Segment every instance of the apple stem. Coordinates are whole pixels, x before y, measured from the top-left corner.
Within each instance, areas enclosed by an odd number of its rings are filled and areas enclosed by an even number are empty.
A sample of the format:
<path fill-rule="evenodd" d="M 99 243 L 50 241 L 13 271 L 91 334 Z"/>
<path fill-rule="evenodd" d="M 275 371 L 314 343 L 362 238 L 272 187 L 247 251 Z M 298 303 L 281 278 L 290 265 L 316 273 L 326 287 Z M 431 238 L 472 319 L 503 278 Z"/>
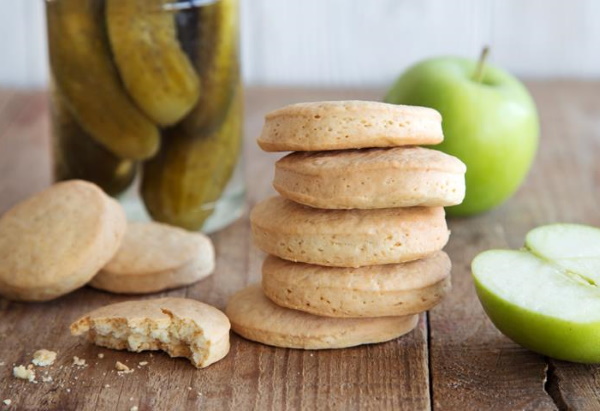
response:
<path fill-rule="evenodd" d="M 475 72 L 474 76 L 474 80 L 479 83 L 481 83 L 483 78 L 484 71 L 485 65 L 486 60 L 489 53 L 489 48 L 488 46 L 484 46 L 481 52 L 480 56 Z"/>

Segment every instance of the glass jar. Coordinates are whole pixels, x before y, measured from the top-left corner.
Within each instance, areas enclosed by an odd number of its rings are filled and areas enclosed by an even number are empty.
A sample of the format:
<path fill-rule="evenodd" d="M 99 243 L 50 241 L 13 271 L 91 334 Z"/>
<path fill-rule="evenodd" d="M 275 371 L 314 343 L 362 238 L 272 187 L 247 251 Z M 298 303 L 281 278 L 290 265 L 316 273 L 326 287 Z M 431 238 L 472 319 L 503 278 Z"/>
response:
<path fill-rule="evenodd" d="M 242 213 L 244 190 L 241 162 L 243 99 L 239 67 L 238 0 L 46 0 L 48 39 L 52 83 L 51 94 L 54 171 L 56 180 L 83 179 L 96 183 L 108 193 L 121 200 L 131 221 L 149 218 L 192 230 L 215 231 L 236 219 Z"/>

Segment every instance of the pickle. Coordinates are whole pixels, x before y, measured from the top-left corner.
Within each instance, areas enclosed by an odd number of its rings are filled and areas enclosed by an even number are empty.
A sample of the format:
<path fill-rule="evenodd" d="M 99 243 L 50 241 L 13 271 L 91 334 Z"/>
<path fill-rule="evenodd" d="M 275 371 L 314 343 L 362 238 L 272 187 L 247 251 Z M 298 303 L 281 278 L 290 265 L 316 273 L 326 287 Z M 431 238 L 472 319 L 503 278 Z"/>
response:
<path fill-rule="evenodd" d="M 201 7 L 197 10 L 198 15 L 196 28 L 197 40 L 193 46 L 192 56 L 201 81 L 202 92 L 196 105 L 180 126 L 190 135 L 199 131 L 213 128 L 221 123 L 233 98 L 240 76 L 239 62 L 238 58 L 239 40 L 238 24 L 239 20 L 238 0 L 220 0 L 212 4 Z"/>
<path fill-rule="evenodd" d="M 242 98 L 241 87 L 239 87 L 222 123 L 217 127 L 204 133 L 189 134 L 179 127 L 169 129 L 163 139 L 163 147 L 158 155 L 144 164 L 141 191 L 146 208 L 152 217 L 156 220 L 192 230 L 198 230 L 212 213 L 216 203 L 230 179 L 236 165 L 241 148 L 242 122 Z"/>
<path fill-rule="evenodd" d="M 69 111 L 61 97 L 55 94 L 56 90 L 52 94 L 52 120 L 54 171 L 54 177 L 56 181 L 75 179 L 82 179 L 90 181 L 98 185 L 108 194 L 115 196 L 127 189 L 134 179 L 136 172 L 136 164 L 133 160 L 120 159 L 99 144 L 82 129 Z"/>
<path fill-rule="evenodd" d="M 106 24 L 110 43 L 118 70 L 129 94 L 146 115 L 161 126 L 171 125 L 179 121 L 195 106 L 200 94 L 200 82 L 192 64 L 178 42 L 174 11 L 167 10 L 165 6 L 171 4 L 174 0 L 106 0 Z"/>
<path fill-rule="evenodd" d="M 67 105 L 83 129 L 101 144 L 119 157 L 131 159 L 144 159 L 156 154 L 160 141 L 159 131 L 154 123 L 143 114 L 126 93 L 113 62 L 104 27 L 103 3 L 99 1 L 81 0 L 46 1 L 50 63 L 57 88 L 64 97 Z"/>

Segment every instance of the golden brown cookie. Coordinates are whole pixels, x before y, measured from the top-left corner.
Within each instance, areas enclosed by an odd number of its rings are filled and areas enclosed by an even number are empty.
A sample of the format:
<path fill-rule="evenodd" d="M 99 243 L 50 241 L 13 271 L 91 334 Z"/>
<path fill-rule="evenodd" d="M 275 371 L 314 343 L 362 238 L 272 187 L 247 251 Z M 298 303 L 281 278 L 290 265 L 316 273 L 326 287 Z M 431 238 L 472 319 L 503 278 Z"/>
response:
<path fill-rule="evenodd" d="M 310 349 L 323 349 L 342 348 L 366 344 L 385 342 L 399 337 L 411 331 L 416 326 L 418 319 L 417 315 L 398 317 L 364 318 L 336 318 L 320 317 L 307 313 L 278 306 L 264 296 L 260 286 L 252 285 L 231 296 L 225 312 L 231 321 L 233 331 L 247 339 L 274 346 L 291 348 Z"/>
<path fill-rule="evenodd" d="M 99 289 L 117 293 L 130 293 L 135 294 L 156 292 L 191 284 L 205 278 L 213 272 L 215 263 L 214 249 L 211 240 L 205 235 L 164 224 L 153 222 L 129 223 L 126 235 L 119 250 L 115 255 L 91 281 L 89 285 Z"/>
<path fill-rule="evenodd" d="M 443 248 L 448 240 L 449 234 L 446 223 L 444 209 L 440 207 L 419 207 L 388 209 L 358 210 L 321 210 L 298 204 L 280 197 L 272 197 L 256 205 L 250 214 L 251 224 L 255 246 L 266 252 L 291 261 L 338 267 L 358 267 L 372 265 L 399 263 L 419 259 Z"/>
<path fill-rule="evenodd" d="M 328 209 L 365 209 L 422 206 L 432 207 L 457 205 L 461 203 L 465 194 L 465 177 L 466 167 L 459 159 L 436 150 L 418 147 L 387 148 L 317 152 L 294 152 L 276 162 L 273 187 L 284 197 L 296 202 L 314 207 Z"/>
<path fill-rule="evenodd" d="M 28 301 L 44 301 L 54 299 L 86 284 L 112 257 L 119 247 L 126 229 L 126 221 L 122 207 L 94 184 L 78 180 L 72 180 L 56 184 L 15 206 L 0 218 L 0 294 L 10 299 Z"/>
<path fill-rule="evenodd" d="M 410 145 L 425 145 L 438 144 L 443 141 L 442 120 L 441 115 L 434 109 L 422 107 L 397 105 L 370 101 L 327 101 L 321 102 L 292 104 L 269 113 L 265 116 L 265 123 L 258 141 L 259 146 L 266 151 L 311 151 L 338 150 L 373 147 L 392 147 Z"/>
<path fill-rule="evenodd" d="M 327 267 L 302 263 L 295 263 L 272 256 L 267 257 L 262 268 L 262 285 L 265 295 L 278 305 L 322 316 L 355 318 L 362 317 L 401 316 L 419 313 L 428 310 L 437 305 L 450 289 L 450 260 L 446 253 L 440 251 L 422 259 L 406 263 L 369 266 L 356 268 Z"/>
<path fill-rule="evenodd" d="M 147 350 L 163 350 L 172 357 L 187 357 L 197 368 L 203 368 L 225 357 L 229 350 L 229 336 L 230 322 L 220 310 L 196 300 L 180 298 L 162 298 L 156 299 L 129 301 L 109 305 L 97 309 L 85 315 L 71 325 L 71 333 L 76 336 L 86 335 L 89 341 L 97 345 L 113 349 L 139 352 Z"/>

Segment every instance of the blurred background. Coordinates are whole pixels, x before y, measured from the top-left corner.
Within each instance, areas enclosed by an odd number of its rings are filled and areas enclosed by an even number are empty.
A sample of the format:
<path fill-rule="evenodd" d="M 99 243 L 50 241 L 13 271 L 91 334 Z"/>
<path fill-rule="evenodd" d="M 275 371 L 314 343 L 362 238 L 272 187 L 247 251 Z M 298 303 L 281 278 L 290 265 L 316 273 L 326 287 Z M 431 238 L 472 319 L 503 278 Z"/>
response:
<path fill-rule="evenodd" d="M 343 87 L 388 86 L 398 74 L 411 64 L 427 57 L 448 54 L 477 58 L 482 45 L 488 44 L 492 47 L 491 61 L 524 78 L 600 78 L 600 23 L 600 0 L 295 0 L 242 0 L 242 62 L 246 85 L 308 86 Z M 0 0 L 0 85 L 33 88 L 45 87 L 48 77 L 43 0 Z"/>

